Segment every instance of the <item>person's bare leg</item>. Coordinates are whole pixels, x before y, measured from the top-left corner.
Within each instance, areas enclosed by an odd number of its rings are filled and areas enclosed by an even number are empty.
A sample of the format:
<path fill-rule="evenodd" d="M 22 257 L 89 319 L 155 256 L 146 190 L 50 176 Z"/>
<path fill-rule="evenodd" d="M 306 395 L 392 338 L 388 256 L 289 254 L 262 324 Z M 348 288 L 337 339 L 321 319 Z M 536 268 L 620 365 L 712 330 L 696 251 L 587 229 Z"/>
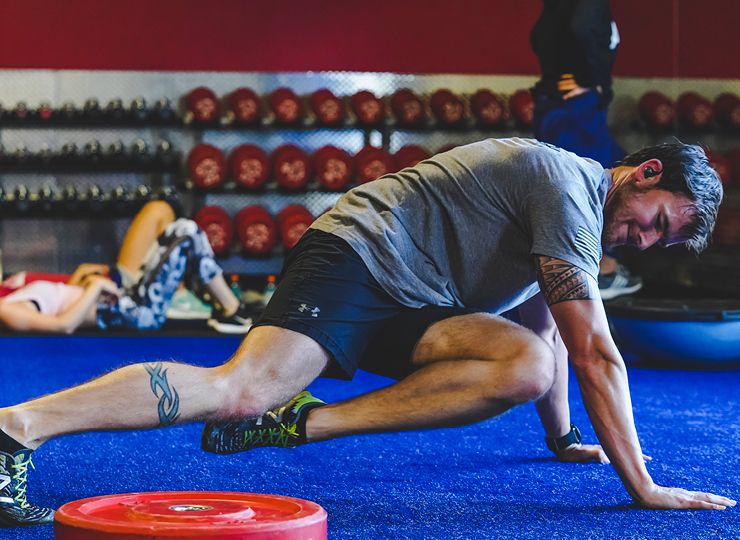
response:
<path fill-rule="evenodd" d="M 536 399 L 549 390 L 554 380 L 555 359 L 552 349 L 531 331 L 501 318 L 486 314 L 472 314 L 452 318 L 435 323 L 425 333 L 417 345 L 413 355 L 413 363 L 420 368 L 403 380 L 382 389 L 341 402 L 314 409 L 308 416 L 306 427 L 307 441 L 314 442 L 355 434 L 458 426 L 476 422 L 502 413 L 515 405 Z"/>
<path fill-rule="evenodd" d="M 230 316 L 239 309 L 240 301 L 231 291 L 222 274 L 217 276 L 209 282 L 205 284 L 206 289 L 210 295 L 214 304 L 227 316 Z"/>
<path fill-rule="evenodd" d="M 128 229 L 118 255 L 117 264 L 127 269 L 132 275 L 136 275 L 140 270 L 143 259 L 150 247 L 164 231 L 167 225 L 175 220 L 175 214 L 171 206 L 163 201 L 149 201 L 137 214 Z"/>
<path fill-rule="evenodd" d="M 327 351 L 315 341 L 301 334 L 276 327 L 259 327 L 252 330 L 229 362 L 217 368 L 203 368 L 182 364 L 159 362 L 131 365 L 110 373 L 88 383 L 21 404 L 0 410 L 0 429 L 26 447 L 34 449 L 49 439 L 68 434 L 90 431 L 144 429 L 198 420 L 223 419 L 257 416 L 284 402 L 310 384 L 323 370 L 329 359 Z"/>

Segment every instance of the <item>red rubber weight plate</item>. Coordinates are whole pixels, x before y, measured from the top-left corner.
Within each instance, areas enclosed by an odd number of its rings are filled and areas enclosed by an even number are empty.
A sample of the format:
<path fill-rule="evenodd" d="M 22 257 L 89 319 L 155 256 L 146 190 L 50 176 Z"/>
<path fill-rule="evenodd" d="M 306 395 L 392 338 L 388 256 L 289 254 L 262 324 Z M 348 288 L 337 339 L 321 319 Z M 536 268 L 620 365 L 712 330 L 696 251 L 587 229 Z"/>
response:
<path fill-rule="evenodd" d="M 327 515 L 324 509 L 314 502 L 283 496 L 247 493 L 215 492 L 158 492 L 112 495 L 83 499 L 63 505 L 55 515 L 54 540 L 129 540 L 154 539 L 183 540 L 187 539 L 214 540 L 325 540 L 327 536 Z"/>

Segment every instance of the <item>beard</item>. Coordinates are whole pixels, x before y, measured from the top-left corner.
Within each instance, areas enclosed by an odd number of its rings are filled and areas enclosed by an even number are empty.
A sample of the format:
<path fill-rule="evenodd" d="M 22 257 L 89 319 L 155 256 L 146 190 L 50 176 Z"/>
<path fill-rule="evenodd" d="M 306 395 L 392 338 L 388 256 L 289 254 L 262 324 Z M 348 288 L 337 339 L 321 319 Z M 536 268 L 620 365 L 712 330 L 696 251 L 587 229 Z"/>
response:
<path fill-rule="evenodd" d="M 614 192 L 610 200 L 607 201 L 604 208 L 604 225 L 602 233 L 602 246 L 611 248 L 620 245 L 626 244 L 628 240 L 619 230 L 624 226 L 619 218 L 622 211 L 627 205 L 627 200 L 635 195 L 649 191 L 649 189 L 641 189 L 630 182 L 621 186 Z"/>

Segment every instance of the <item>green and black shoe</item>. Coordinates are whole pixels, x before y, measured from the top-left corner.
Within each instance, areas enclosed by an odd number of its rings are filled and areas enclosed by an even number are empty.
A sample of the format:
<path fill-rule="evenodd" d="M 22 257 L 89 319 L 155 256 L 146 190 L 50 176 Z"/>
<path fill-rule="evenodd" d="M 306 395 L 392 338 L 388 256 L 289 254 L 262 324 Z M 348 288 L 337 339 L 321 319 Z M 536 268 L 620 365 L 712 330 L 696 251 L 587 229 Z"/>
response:
<path fill-rule="evenodd" d="M 305 433 L 300 433 L 304 428 L 308 412 L 326 403 L 314 397 L 307 391 L 303 391 L 287 403 L 257 418 L 240 421 L 222 421 L 206 423 L 203 431 L 201 444 L 203 450 L 217 454 L 231 454 L 259 447 L 269 447 L 292 448 L 305 443 Z"/>
<path fill-rule="evenodd" d="M 26 501 L 26 479 L 28 466 L 33 467 L 31 457 L 32 450 L 25 448 L 12 454 L 0 451 L 0 527 L 21 527 L 53 523 L 54 510 L 33 505 Z"/>

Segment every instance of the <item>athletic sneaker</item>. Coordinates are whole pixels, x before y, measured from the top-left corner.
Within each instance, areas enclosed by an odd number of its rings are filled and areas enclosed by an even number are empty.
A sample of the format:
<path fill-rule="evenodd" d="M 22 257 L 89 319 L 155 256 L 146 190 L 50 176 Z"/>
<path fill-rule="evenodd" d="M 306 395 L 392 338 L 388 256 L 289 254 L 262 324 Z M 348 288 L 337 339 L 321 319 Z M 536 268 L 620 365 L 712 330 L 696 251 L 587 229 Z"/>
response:
<path fill-rule="evenodd" d="M 249 310 L 244 304 L 240 304 L 236 312 L 228 317 L 218 310 L 214 309 L 212 312 L 212 318 L 208 320 L 208 324 L 219 332 L 229 334 L 244 334 L 248 332 L 252 324 L 252 319 Z"/>
<path fill-rule="evenodd" d="M 166 314 L 167 319 L 180 320 L 203 320 L 211 318 L 212 310 L 211 306 L 200 300 L 192 291 L 183 288 L 175 292 L 173 296 Z"/>
<path fill-rule="evenodd" d="M 632 276 L 629 271 L 625 266 L 618 264 L 615 272 L 608 274 L 599 274 L 598 279 L 599 290 L 601 295 L 602 300 L 609 300 L 619 296 L 632 294 L 640 290 L 643 286 L 643 280 L 638 276 Z"/>
<path fill-rule="evenodd" d="M 32 450 L 25 448 L 12 454 L 0 451 L 0 527 L 20 527 L 43 524 L 49 524 L 53 522 L 54 510 L 33 505 L 26 501 L 26 478 L 28 466 L 34 467 L 30 457 Z"/>
<path fill-rule="evenodd" d="M 293 448 L 301 444 L 305 444 L 305 433 L 299 433 L 298 430 L 305 430 L 305 422 L 308 412 L 326 403 L 314 397 L 307 391 L 303 391 L 287 403 L 270 411 L 258 418 L 241 421 L 207 422 L 204 428 L 201 442 L 203 450 L 218 454 L 231 454 L 259 447 L 266 447 Z"/>

